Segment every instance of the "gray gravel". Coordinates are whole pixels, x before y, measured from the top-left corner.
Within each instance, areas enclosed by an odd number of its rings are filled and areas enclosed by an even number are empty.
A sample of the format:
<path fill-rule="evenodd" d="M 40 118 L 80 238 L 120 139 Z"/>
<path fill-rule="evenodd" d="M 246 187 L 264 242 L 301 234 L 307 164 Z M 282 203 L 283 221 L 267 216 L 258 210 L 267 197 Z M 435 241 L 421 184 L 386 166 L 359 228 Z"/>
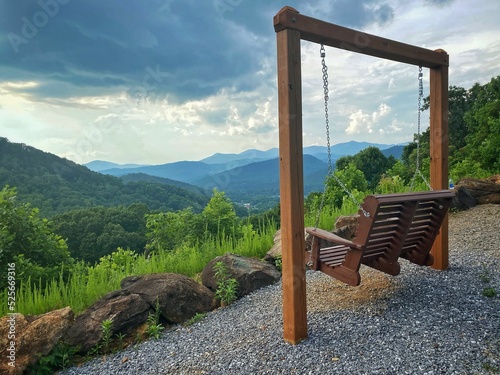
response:
<path fill-rule="evenodd" d="M 211 312 L 201 321 L 188 327 L 177 326 L 164 333 L 161 339 L 149 341 L 107 357 L 95 359 L 78 368 L 68 369 L 64 374 L 374 374 L 483 374 L 500 373 L 500 296 L 489 298 L 482 295 L 484 288 L 491 288 L 500 293 L 500 235 L 499 231 L 500 205 L 482 205 L 465 212 L 450 214 L 450 268 L 445 272 L 414 265 L 402 260 L 402 271 L 398 277 L 387 277 L 381 273 L 364 270 L 362 285 L 358 289 L 342 286 L 334 280 L 318 272 L 307 272 L 308 294 L 308 339 L 295 346 L 287 344 L 282 339 L 281 283 L 270 286 L 245 297 L 228 307 Z"/>

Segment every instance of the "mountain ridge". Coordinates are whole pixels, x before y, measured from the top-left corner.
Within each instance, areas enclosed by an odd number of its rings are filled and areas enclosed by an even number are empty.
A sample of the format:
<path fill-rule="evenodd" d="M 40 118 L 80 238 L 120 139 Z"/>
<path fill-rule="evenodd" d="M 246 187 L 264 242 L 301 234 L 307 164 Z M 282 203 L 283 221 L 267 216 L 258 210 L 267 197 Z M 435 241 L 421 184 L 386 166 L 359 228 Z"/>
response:
<path fill-rule="evenodd" d="M 196 211 L 201 211 L 209 200 L 210 192 L 206 193 L 198 187 L 194 186 L 189 190 L 182 186 L 141 181 L 131 181 L 126 183 L 117 177 L 96 172 L 69 160 L 24 144 L 11 142 L 6 138 L 0 136 L 0 188 L 7 186 L 16 188 L 18 198 L 21 202 L 30 203 L 33 207 L 37 207 L 43 215 L 49 216 L 75 209 L 102 206 L 108 207 L 141 203 L 148 205 L 149 209 L 169 211 L 192 207 Z"/>
<path fill-rule="evenodd" d="M 233 153 L 216 153 L 209 157 L 196 161 L 180 161 L 162 164 L 141 166 L 132 168 L 118 167 L 99 170 L 100 173 L 116 176 L 122 176 L 129 173 L 143 173 L 159 177 L 167 178 L 192 184 L 206 176 L 223 172 L 230 169 L 237 168 L 250 164 L 272 159 L 280 157 L 278 148 L 272 148 L 266 151 L 254 149 L 249 149 L 237 154 Z M 353 155 L 368 147 L 377 147 L 387 156 L 391 155 L 397 158 L 401 156 L 404 145 L 382 144 L 366 142 L 351 141 L 349 142 L 341 143 L 331 146 L 331 153 L 332 163 L 342 156 Z M 328 162 L 328 151 L 326 146 L 311 145 L 303 148 L 303 154 L 313 156 L 319 160 L 324 162 Z M 83 165 L 92 168 L 94 161 Z"/>

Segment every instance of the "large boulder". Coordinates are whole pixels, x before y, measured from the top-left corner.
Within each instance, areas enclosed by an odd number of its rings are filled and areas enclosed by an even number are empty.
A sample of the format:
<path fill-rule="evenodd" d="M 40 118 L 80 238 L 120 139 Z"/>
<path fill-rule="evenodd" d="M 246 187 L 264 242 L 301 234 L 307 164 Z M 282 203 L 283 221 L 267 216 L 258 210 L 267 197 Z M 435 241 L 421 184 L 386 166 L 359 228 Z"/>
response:
<path fill-rule="evenodd" d="M 464 186 L 455 187 L 455 195 L 453 198 L 451 206 L 453 208 L 460 211 L 467 210 L 477 205 L 477 201 L 469 192 Z"/>
<path fill-rule="evenodd" d="M 0 374 L 22 374 L 27 367 L 36 363 L 40 357 L 48 355 L 63 336 L 73 322 L 74 317 L 72 309 L 68 307 L 37 316 L 29 317 L 25 317 L 21 314 L 14 314 L 0 318 Z M 10 342 L 16 342 L 13 347 Z M 8 364 L 14 363 L 15 367 Z"/>
<path fill-rule="evenodd" d="M 138 294 L 131 293 L 126 290 L 110 292 L 96 302 L 75 319 L 74 323 L 66 333 L 64 339 L 68 344 L 79 347 L 81 352 L 86 352 L 97 344 L 102 339 L 102 322 L 106 320 L 113 320 L 112 333 L 122 333 L 126 334 L 131 332 L 145 322 L 151 309 L 149 304 L 144 301 Z"/>
<path fill-rule="evenodd" d="M 478 204 L 486 204 L 491 203 L 496 204 L 500 204 L 500 175 L 496 175 L 485 179 L 481 179 L 467 178 L 458 181 L 455 187 L 457 189 L 461 187 L 465 188 L 471 196 L 475 198 Z"/>
<path fill-rule="evenodd" d="M 179 324 L 191 318 L 197 313 L 203 313 L 214 309 L 216 305 L 213 292 L 204 286 L 199 284 L 192 279 L 183 275 L 171 273 L 164 273 L 162 274 L 152 274 L 141 276 L 133 276 L 123 279 L 121 283 L 121 287 L 126 290 L 139 295 L 148 303 L 151 308 L 155 308 L 158 301 L 161 316 L 169 322 Z"/>
<path fill-rule="evenodd" d="M 238 283 L 238 298 L 246 295 L 260 288 L 273 284 L 281 278 L 281 273 L 272 265 L 264 261 L 252 258 L 245 257 L 238 255 L 228 253 L 215 258 L 206 265 L 202 272 L 202 283 L 213 291 L 217 290 L 218 286 L 215 278 L 214 265 L 218 262 L 222 262 L 226 265 L 228 272 L 230 278 L 234 278 Z"/>
<path fill-rule="evenodd" d="M 353 240 L 356 234 L 358 227 L 359 213 L 354 215 L 344 216 L 340 216 L 336 219 L 335 226 L 335 230 L 332 232 L 341 237 L 349 240 Z"/>

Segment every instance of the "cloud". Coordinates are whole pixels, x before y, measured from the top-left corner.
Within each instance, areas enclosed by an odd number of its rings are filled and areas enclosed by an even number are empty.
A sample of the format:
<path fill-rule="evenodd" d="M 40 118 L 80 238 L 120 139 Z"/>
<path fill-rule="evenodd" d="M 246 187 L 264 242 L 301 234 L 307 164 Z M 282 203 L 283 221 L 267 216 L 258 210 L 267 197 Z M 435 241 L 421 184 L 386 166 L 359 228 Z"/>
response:
<path fill-rule="evenodd" d="M 59 11 L 50 16 L 37 3 L 30 0 L 21 0 L 7 4 L 10 22 L 0 23 L 0 34 L 12 36 L 0 40 L 0 51 L 3 57 L 0 63 L 0 81 L 22 76 L 24 80 L 34 80 L 39 83 L 38 88 L 29 92 L 34 97 L 67 98 L 69 91 L 79 91 L 87 95 L 95 95 L 104 91 L 125 91 L 133 95 L 133 89 L 148 84 L 147 93 L 159 97 L 169 94 L 181 101 L 190 98 L 200 98 L 214 93 L 224 86 L 240 86 L 247 88 L 254 86 L 252 80 L 244 81 L 239 78 L 258 69 L 260 58 L 268 48 L 256 42 L 255 33 L 261 32 L 256 27 L 251 33 L 244 24 L 239 24 L 236 31 L 235 19 L 218 19 L 212 2 L 185 1 L 147 2 L 132 0 L 126 2 L 90 0 L 83 2 L 66 0 L 66 5 L 59 4 L 60 0 L 46 0 L 39 3 L 58 4 Z M 45 14 L 48 21 L 44 24 L 35 22 L 39 14 Z M 149 70 L 158 71 L 162 74 L 148 79 Z M 16 35 L 24 41 L 18 45 L 13 35 Z M 271 20 L 267 19 L 270 31 L 272 29 Z M 231 16 L 237 16 L 236 10 Z"/>
<path fill-rule="evenodd" d="M 433 6 L 443 7 L 451 4 L 456 0 L 426 0 L 427 3 Z"/>
<path fill-rule="evenodd" d="M 394 18 L 394 11 L 389 2 L 381 2 L 378 0 L 338 0 L 333 1 L 329 0 L 319 0 L 297 5 L 299 11 L 304 7 L 304 12 L 320 19 L 335 23 L 342 26 L 359 29 L 373 23 L 381 25 L 388 23 Z"/>
<path fill-rule="evenodd" d="M 362 109 L 358 109 L 356 112 L 352 113 L 349 117 L 349 124 L 345 131 L 348 134 L 354 135 L 357 134 L 369 134 L 374 132 L 379 124 L 380 120 L 385 117 L 391 112 L 391 108 L 385 103 L 381 103 L 376 111 L 374 111 L 371 115 L 364 113 Z"/>
<path fill-rule="evenodd" d="M 161 100 L 169 95 L 169 100 L 183 101 L 214 95 L 224 86 L 249 91 L 259 86 L 253 75 L 271 55 L 274 68 L 274 33 L 271 20 L 278 8 L 276 4 L 261 0 L 219 0 L 211 1 L 177 0 L 155 1 L 129 0 L 125 3 L 118 1 L 87 0 L 83 2 L 71 0 L 19 0 L 3 4 L 3 11 L 0 16 L 0 34 L 9 37 L 0 39 L 0 81 L 19 79 L 38 82 L 38 86 L 26 91 L 35 101 L 50 98 L 68 98 L 78 92 L 82 97 L 124 92 L 138 100 Z M 289 4 L 305 11 L 313 10 L 323 17 L 326 11 L 333 16 L 329 21 L 348 26 L 359 27 L 372 22 L 384 24 L 392 19 L 393 11 L 389 4 L 373 0 L 359 1 L 338 0 L 333 2 L 318 0 L 306 3 L 294 0 Z"/>
<path fill-rule="evenodd" d="M 450 54 L 450 84 L 468 88 L 475 82 L 485 83 L 498 73 L 498 3 L 490 1 L 428 1 L 418 5 L 414 2 L 387 0 L 293 0 L 276 2 L 264 0 L 106 0 L 18 0 L 0 2 L 0 127 L 5 135 L 16 141 L 45 147 L 50 151 L 85 162 L 95 156 L 119 162 L 161 162 L 204 157 L 214 152 L 238 152 L 250 147 L 265 149 L 277 146 L 276 44 L 272 18 L 283 5 L 291 5 L 303 14 L 384 37 L 432 49 L 443 48 Z M 327 47 L 330 85 L 330 127 L 333 144 L 354 139 L 393 143 L 409 141 L 416 130 L 416 67 Z M 302 76 L 304 131 L 304 144 L 324 143 L 324 111 L 319 46 L 305 41 L 302 45 Z M 424 70 L 424 94 L 428 93 L 428 71 Z M 43 138 L 52 140 L 41 144 L 37 140 Z M 14 34 L 26 40 L 17 39 L 16 51 Z"/>

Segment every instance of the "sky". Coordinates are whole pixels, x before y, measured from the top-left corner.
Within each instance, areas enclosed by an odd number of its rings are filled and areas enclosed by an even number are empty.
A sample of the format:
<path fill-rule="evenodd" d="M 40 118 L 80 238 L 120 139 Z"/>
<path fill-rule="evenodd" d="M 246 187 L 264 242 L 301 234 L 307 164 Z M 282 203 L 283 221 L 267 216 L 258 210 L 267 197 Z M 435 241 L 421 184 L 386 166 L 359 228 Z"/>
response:
<path fill-rule="evenodd" d="M 273 17 L 285 4 L 294 7 L 302 14 L 367 33 L 433 50 L 442 48 L 450 55 L 449 84 L 469 89 L 475 83 L 484 84 L 500 74 L 500 2 L 489 0 L 289 0 L 285 1 L 245 0 L 0 0 L 0 135 L 13 142 L 26 144 L 82 164 L 95 160 L 103 160 L 120 163 L 160 164 L 184 160 L 200 160 L 215 153 L 238 153 L 248 149 L 267 150 L 278 146 L 276 36 L 273 26 Z M 389 144 L 409 143 L 417 131 L 418 67 L 327 47 L 326 54 L 329 76 L 329 118 L 332 145 L 353 140 Z M 318 44 L 302 42 L 303 146 L 326 145 L 321 62 Z M 423 69 L 424 95 L 428 96 L 428 69 Z M 428 128 L 428 112 L 423 112 L 421 130 Z"/>

